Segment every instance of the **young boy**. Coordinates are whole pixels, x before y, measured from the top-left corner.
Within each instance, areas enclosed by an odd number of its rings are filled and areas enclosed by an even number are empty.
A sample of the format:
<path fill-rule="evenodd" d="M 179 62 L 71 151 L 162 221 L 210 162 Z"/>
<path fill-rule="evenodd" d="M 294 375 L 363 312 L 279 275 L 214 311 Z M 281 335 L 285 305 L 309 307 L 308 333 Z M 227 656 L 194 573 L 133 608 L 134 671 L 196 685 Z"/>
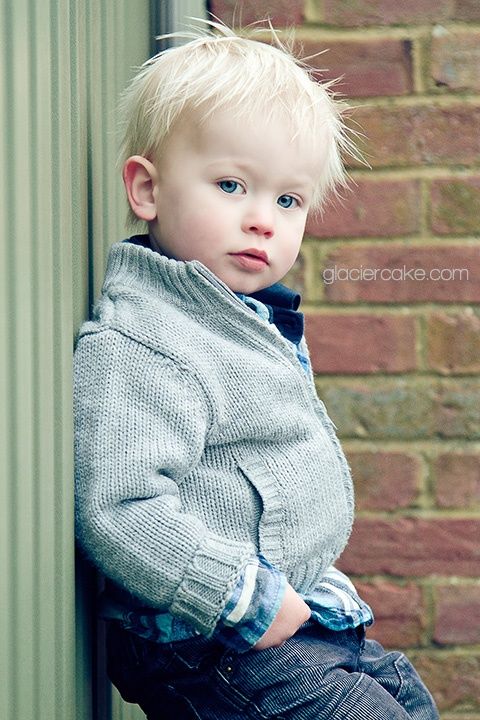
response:
<path fill-rule="evenodd" d="M 140 704 L 150 720 L 174 718 L 229 719 L 242 718 L 431 720 L 438 717 L 432 698 L 405 657 L 363 637 L 373 615 L 347 578 L 332 567 L 349 538 L 354 500 L 349 469 L 322 402 L 316 396 L 296 293 L 278 284 L 297 259 L 308 212 L 319 208 L 328 192 L 345 179 L 340 152 L 348 147 L 339 104 L 286 50 L 240 37 L 219 26 L 217 36 L 204 35 L 152 59 L 134 80 L 124 98 L 123 176 L 132 215 L 147 224 L 149 233 L 112 246 L 103 291 L 92 321 L 81 327 L 75 356 L 76 512 L 79 543 L 108 579 L 102 612 L 109 621 L 109 673 L 125 699 Z"/>

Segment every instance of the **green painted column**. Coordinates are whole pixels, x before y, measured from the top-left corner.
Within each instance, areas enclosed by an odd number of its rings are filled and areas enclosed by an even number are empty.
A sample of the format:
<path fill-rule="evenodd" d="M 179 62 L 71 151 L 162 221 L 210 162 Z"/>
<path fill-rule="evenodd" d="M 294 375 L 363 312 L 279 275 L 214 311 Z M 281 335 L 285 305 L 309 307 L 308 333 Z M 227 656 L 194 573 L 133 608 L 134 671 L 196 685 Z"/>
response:
<path fill-rule="evenodd" d="M 74 717 L 74 610 L 71 405 L 72 285 L 72 232 L 82 233 L 81 222 L 75 225 L 72 212 L 72 199 L 80 186 L 71 151 L 71 132 L 77 87 L 72 77 L 69 3 L 36 3 L 25 0 L 3 1 L 0 10 L 0 45 L 2 76 L 0 87 L 0 159 L 2 170 L 0 210 L 2 321 L 0 330 L 1 374 L 1 424 L 0 549 L 2 564 L 0 572 L 0 706 L 4 720 L 68 720 Z"/>
<path fill-rule="evenodd" d="M 145 0 L 88 2 L 84 0 L 0 0 L 0 127 L 0 159 L 3 177 L 0 186 L 0 559 L 0 714 L 3 720 L 87 720 L 94 717 L 91 624 L 81 582 L 77 584 L 77 617 L 75 611 L 71 378 L 73 336 L 80 322 L 87 315 L 93 288 L 102 273 L 105 248 L 123 232 L 123 193 L 115 168 L 116 147 L 114 106 L 119 92 L 131 75 L 132 67 L 148 57 L 150 38 L 149 1 Z"/>

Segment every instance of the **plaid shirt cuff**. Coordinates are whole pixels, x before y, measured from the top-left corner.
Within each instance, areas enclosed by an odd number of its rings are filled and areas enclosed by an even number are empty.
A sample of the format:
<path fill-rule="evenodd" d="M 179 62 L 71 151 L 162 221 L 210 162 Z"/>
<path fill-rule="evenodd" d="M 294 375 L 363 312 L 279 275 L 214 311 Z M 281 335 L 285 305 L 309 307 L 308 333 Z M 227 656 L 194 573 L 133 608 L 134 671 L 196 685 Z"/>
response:
<path fill-rule="evenodd" d="M 255 645 L 270 627 L 283 601 L 287 582 L 285 576 L 269 563 L 261 554 L 249 562 L 244 569 L 225 607 L 212 637 L 238 652 L 245 652 Z"/>

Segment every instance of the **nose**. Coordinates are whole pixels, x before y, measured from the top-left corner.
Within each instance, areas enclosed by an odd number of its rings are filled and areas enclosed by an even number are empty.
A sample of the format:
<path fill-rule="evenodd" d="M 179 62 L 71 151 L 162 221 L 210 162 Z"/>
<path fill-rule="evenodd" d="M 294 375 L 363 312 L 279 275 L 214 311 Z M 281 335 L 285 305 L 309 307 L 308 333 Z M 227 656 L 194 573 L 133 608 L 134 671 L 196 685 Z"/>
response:
<path fill-rule="evenodd" d="M 268 239 L 274 236 L 275 231 L 274 224 L 273 212 L 268 208 L 266 203 L 257 204 L 249 209 L 244 216 L 242 224 L 242 229 L 245 233 L 260 236 Z"/>

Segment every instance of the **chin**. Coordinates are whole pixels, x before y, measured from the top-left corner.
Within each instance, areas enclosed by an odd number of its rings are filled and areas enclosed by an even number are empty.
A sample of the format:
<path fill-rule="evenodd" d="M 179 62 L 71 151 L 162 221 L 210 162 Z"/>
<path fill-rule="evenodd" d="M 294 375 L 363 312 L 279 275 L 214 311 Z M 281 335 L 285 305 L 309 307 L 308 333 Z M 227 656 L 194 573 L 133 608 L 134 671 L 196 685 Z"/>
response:
<path fill-rule="evenodd" d="M 265 283 L 260 283 L 258 284 L 244 284 L 229 286 L 233 292 L 248 295 L 255 293 L 269 286 L 269 284 Z"/>

